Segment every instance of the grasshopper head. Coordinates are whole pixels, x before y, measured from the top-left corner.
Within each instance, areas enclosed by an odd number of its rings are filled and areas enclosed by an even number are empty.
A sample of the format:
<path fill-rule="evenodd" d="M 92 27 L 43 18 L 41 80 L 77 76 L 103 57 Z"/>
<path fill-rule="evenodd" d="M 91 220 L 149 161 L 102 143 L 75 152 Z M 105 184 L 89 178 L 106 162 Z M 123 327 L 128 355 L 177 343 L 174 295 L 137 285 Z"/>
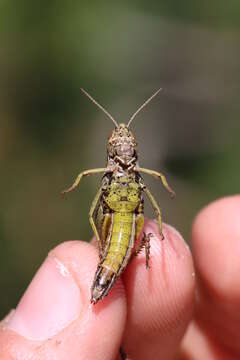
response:
<path fill-rule="evenodd" d="M 122 164 L 127 166 L 130 160 L 137 156 L 136 152 L 137 148 L 137 144 L 134 136 L 132 132 L 131 132 L 126 124 L 121 123 L 118 127 L 116 127 L 109 137 L 108 142 L 107 149 L 108 153 L 108 157 L 112 158 L 112 159 L 116 160 Z"/>
<path fill-rule="evenodd" d="M 108 140 L 107 150 L 108 154 L 108 159 L 110 163 L 114 162 L 118 162 L 121 166 L 125 167 L 134 166 L 137 160 L 137 144 L 134 136 L 129 129 L 130 124 L 139 112 L 162 90 L 159 89 L 139 107 L 131 117 L 127 124 L 122 123 L 118 124 L 117 122 L 108 111 L 93 98 L 83 89 L 81 89 L 84 94 L 99 108 L 108 116 L 114 124 L 115 128 Z"/>

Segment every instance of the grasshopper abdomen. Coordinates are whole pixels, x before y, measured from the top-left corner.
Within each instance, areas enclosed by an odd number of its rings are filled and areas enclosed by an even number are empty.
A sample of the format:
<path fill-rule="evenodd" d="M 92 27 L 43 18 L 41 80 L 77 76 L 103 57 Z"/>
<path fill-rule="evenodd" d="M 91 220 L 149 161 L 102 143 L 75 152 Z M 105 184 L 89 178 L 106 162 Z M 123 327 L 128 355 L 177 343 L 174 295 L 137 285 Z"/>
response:
<path fill-rule="evenodd" d="M 127 265 L 132 255 L 136 233 L 136 228 L 135 213 L 141 201 L 141 196 L 139 184 L 133 182 L 132 179 L 123 176 L 118 178 L 111 182 L 104 199 L 105 204 L 112 213 L 111 220 L 111 226 L 108 227 L 109 231 L 106 235 L 106 239 L 103 239 L 104 244 L 103 255 L 97 269 L 92 287 L 91 301 L 94 303 L 106 296 L 119 275 L 120 275 Z"/>

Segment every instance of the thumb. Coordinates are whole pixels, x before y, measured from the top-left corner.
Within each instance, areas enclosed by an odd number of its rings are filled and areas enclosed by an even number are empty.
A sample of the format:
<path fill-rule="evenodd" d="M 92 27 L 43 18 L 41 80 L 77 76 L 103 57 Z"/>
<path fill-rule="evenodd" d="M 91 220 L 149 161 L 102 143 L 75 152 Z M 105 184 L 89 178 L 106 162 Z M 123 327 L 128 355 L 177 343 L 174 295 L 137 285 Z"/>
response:
<path fill-rule="evenodd" d="M 69 359 L 73 360 L 90 359 L 102 359 L 111 360 L 116 357 L 119 349 L 126 319 L 126 302 L 122 284 L 119 280 L 108 297 L 94 306 L 90 304 L 90 289 L 97 263 L 97 254 L 95 249 L 92 245 L 78 241 L 71 241 L 62 244 L 52 250 L 36 274 L 16 308 L 0 325 L 0 347 L 1 359 L 24 359 L 30 358 L 35 360 L 40 359 Z"/>

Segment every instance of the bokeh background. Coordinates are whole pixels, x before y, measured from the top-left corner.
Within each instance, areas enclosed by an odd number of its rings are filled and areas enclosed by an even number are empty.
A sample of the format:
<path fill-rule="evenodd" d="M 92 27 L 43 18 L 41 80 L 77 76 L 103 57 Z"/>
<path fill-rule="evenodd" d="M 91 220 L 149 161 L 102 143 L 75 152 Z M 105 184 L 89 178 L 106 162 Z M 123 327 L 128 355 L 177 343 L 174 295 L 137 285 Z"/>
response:
<path fill-rule="evenodd" d="M 88 212 L 92 200 L 100 183 L 99 176 L 84 179 L 77 191 L 62 199 L 59 192 L 71 184 L 74 177 L 83 169 L 104 166 L 106 155 L 105 149 L 107 137 L 114 126 L 80 91 L 80 87 L 84 87 L 120 121 L 126 121 L 139 105 L 159 87 L 163 87 L 163 91 L 134 121 L 132 128 L 137 137 L 142 166 L 161 170 L 168 175 L 169 182 L 176 191 L 178 197 L 172 202 L 158 181 L 145 176 L 145 179 L 160 203 L 165 220 L 178 228 L 188 241 L 194 216 L 202 206 L 218 197 L 239 192 L 240 182 L 239 143 L 240 37 L 240 2 L 235 0 L 169 1 L 61 1 L 2 0 L 0 6 L 0 160 L 1 167 L 0 188 L 0 316 L 15 306 L 28 283 L 50 249 L 66 239 L 91 239 L 91 230 L 88 221 Z M 147 214 L 151 214 L 147 205 Z"/>

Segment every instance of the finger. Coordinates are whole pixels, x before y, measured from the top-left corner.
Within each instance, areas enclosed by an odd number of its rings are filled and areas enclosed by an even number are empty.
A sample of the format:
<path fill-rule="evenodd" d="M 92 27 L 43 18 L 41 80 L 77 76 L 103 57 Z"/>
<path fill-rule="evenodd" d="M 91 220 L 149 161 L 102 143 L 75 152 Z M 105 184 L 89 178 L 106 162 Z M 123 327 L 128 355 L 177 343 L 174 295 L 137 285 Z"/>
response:
<path fill-rule="evenodd" d="M 120 281 L 115 285 L 113 290 L 106 299 L 94 306 L 90 304 L 90 288 L 94 275 L 98 258 L 95 248 L 91 245 L 81 242 L 67 242 L 53 249 L 35 276 L 17 307 L 16 311 L 3 322 L 0 329 L 0 347 L 1 359 L 56 359 L 61 360 L 102 359 L 111 360 L 117 356 L 125 323 L 126 313 L 126 304 L 124 290 Z"/>
<path fill-rule="evenodd" d="M 194 292 L 194 273 L 191 255 L 189 249 L 181 236 L 175 229 L 168 225 L 163 225 L 163 233 L 165 238 L 162 242 L 157 223 L 150 221 L 146 221 L 144 232 L 153 234 L 151 240 L 150 269 L 147 270 L 145 264 L 145 255 L 144 250 L 134 260 L 129 266 L 123 276 L 127 296 L 128 308 L 128 315 L 126 328 L 124 336 L 124 346 L 128 355 L 132 359 L 153 359 L 164 360 L 173 359 L 178 350 L 180 342 L 187 326 L 192 316 Z"/>
<path fill-rule="evenodd" d="M 239 219 L 240 209 L 240 196 L 233 196 L 220 199 L 214 202 L 202 210 L 197 217 L 194 223 L 192 235 L 192 243 L 194 260 L 197 274 L 198 290 L 196 319 L 196 323 L 193 328 L 194 332 L 190 332 L 186 340 L 185 346 L 191 348 L 194 337 L 197 344 L 198 342 L 197 337 L 204 337 L 214 345 L 208 346 L 210 355 L 219 350 L 221 353 L 234 354 L 233 358 L 240 358 L 240 344 L 239 340 L 240 318 L 240 283 L 239 279 L 240 271 L 240 223 Z M 201 357 L 201 346 L 194 349 Z"/>

